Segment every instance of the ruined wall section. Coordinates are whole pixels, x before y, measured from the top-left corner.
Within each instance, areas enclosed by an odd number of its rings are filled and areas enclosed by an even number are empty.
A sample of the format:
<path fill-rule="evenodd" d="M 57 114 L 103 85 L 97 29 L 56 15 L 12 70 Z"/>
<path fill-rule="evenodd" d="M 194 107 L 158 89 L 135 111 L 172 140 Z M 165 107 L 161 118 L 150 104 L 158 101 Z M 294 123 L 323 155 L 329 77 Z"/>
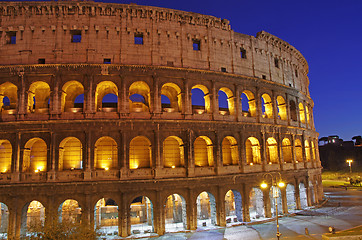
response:
<path fill-rule="evenodd" d="M 103 63 L 105 59 L 110 59 L 112 64 L 127 64 L 165 66 L 185 68 L 192 68 L 231 73 L 261 78 L 282 84 L 299 90 L 308 95 L 308 66 L 303 56 L 294 47 L 282 40 L 264 31 L 258 33 L 256 37 L 238 33 L 232 31 L 228 20 L 200 14 L 147 6 L 85 2 L 8 2 L 0 4 L 0 64 L 38 64 L 40 59 L 45 59 L 45 64 L 74 63 Z M 72 33 L 76 32 L 81 33 L 81 43 L 71 43 Z M 136 44 L 134 39 L 137 34 L 143 36 L 143 44 Z M 16 34 L 16 44 L 8 44 L 10 34 Z M 199 51 L 193 49 L 193 44 L 196 40 L 200 45 Z"/>

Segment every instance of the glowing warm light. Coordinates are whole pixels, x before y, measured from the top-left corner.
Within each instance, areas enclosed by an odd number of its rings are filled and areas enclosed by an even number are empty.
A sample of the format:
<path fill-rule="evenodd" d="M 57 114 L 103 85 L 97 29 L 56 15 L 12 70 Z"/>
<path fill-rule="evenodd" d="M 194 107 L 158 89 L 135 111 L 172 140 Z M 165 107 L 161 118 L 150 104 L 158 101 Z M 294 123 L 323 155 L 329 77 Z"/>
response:
<path fill-rule="evenodd" d="M 36 168 L 35 173 L 38 173 L 40 171 L 37 169 Z"/>
<path fill-rule="evenodd" d="M 268 187 L 268 184 L 265 182 L 264 182 L 260 185 L 262 189 L 263 187 L 264 189 Z"/>
<path fill-rule="evenodd" d="M 110 169 L 107 167 L 105 167 L 104 170 L 107 171 Z"/>
<path fill-rule="evenodd" d="M 254 163 L 250 163 L 250 166 L 254 165 L 252 164 Z"/>
<path fill-rule="evenodd" d="M 271 163 L 273 162 L 269 162 L 269 165 L 273 164 Z"/>
<path fill-rule="evenodd" d="M 195 111 L 199 114 L 202 114 L 206 111 L 203 109 L 199 109 Z"/>
<path fill-rule="evenodd" d="M 7 169 L 5 169 L 1 172 L 4 173 L 8 172 L 7 171 Z"/>
<path fill-rule="evenodd" d="M 345 161 L 349 164 L 350 167 L 351 165 L 353 161 L 354 160 L 349 159 Z"/>
<path fill-rule="evenodd" d="M 284 182 L 280 182 L 279 181 L 278 186 L 282 188 L 283 187 L 285 187 L 285 183 Z"/>
<path fill-rule="evenodd" d="M 175 168 L 174 164 L 172 167 L 173 168 Z"/>
<path fill-rule="evenodd" d="M 71 170 L 74 170 L 74 167 L 72 167 Z"/>
<path fill-rule="evenodd" d="M 296 163 L 298 163 L 297 159 L 295 162 Z"/>

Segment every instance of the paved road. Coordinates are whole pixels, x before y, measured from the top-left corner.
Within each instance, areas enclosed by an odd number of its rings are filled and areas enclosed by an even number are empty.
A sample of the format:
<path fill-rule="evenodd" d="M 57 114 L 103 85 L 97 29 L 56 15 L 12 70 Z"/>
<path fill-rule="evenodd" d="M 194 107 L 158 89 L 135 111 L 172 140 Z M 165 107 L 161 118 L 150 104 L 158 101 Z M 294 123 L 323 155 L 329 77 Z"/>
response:
<path fill-rule="evenodd" d="M 348 229 L 362 224 L 362 190 L 345 190 L 338 188 L 325 188 L 325 196 L 330 199 L 322 208 L 307 210 L 299 213 L 298 215 L 290 217 L 284 217 L 280 219 L 280 231 L 282 234 L 281 239 L 322 239 L 321 235 L 328 231 L 329 226 L 335 227 L 336 231 Z M 206 231 L 199 231 L 187 233 L 181 233 L 169 234 L 156 238 L 152 238 L 152 240 L 240 240 L 255 240 L 276 239 L 276 226 L 275 221 L 271 222 L 259 224 L 214 229 Z M 305 232 L 305 228 L 308 228 L 309 236 Z"/>

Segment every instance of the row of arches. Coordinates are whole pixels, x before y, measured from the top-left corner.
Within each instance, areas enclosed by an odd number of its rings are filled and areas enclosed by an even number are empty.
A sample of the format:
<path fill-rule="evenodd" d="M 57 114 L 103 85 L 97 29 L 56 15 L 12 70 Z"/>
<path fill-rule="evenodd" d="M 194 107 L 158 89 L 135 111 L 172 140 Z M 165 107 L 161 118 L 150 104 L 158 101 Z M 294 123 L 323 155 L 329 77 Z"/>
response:
<path fill-rule="evenodd" d="M 297 106 L 295 100 L 291 99 L 288 103 L 282 95 L 276 96 L 275 100 L 267 93 L 260 94 L 260 101 L 256 99 L 255 94 L 249 90 L 244 90 L 240 96 L 236 96 L 232 90 L 226 87 L 221 87 L 215 92 L 216 96 L 212 97 L 212 93 L 205 85 L 197 84 L 190 88 L 191 96 L 191 104 L 192 112 L 198 114 L 217 112 L 222 115 L 235 115 L 237 107 L 243 116 L 255 117 L 260 114 L 263 118 L 276 118 L 287 121 L 289 119 L 293 121 L 299 121 L 303 123 L 311 124 L 311 107 L 301 102 Z M 85 94 L 84 86 L 78 81 L 73 80 L 67 82 L 63 85 L 59 94 L 54 96 L 50 95 L 52 91 L 48 83 L 41 81 L 32 82 L 27 92 L 26 109 L 27 113 L 48 113 L 51 102 L 51 99 L 60 101 L 52 107 L 63 112 L 84 112 L 84 101 L 90 101 Z M 122 93 L 119 90 L 118 86 L 112 81 L 103 81 L 97 84 L 94 97 L 95 111 L 108 112 L 117 112 Z M 131 83 L 128 89 L 128 107 L 130 112 L 148 112 L 153 111 L 151 102 L 152 102 L 151 90 L 148 84 L 142 80 Z M 160 98 L 161 110 L 165 112 L 185 112 L 186 105 L 188 104 L 183 97 L 184 93 L 178 85 L 174 83 L 164 83 L 160 90 Z M 0 108 L 3 113 L 15 113 L 18 107 L 18 87 L 11 82 L 6 82 L 0 85 Z M 215 104 L 219 107 L 213 108 L 213 104 Z"/>
<path fill-rule="evenodd" d="M 215 153 L 214 148 L 219 147 L 221 150 L 221 161 L 224 166 L 244 164 L 240 160 L 244 157 L 240 152 L 240 147 L 245 149 L 245 164 L 252 165 L 258 165 L 262 164 L 262 154 L 261 145 L 257 137 L 248 137 L 243 145 L 239 145 L 237 140 L 232 136 L 228 136 L 224 137 L 221 143 L 221 147 L 215 146 L 211 139 L 206 136 L 198 136 L 193 143 L 193 153 L 191 153 L 195 167 L 211 167 L 215 166 Z M 314 141 L 304 140 L 304 147 L 300 139 L 295 139 L 292 146 L 290 138 L 284 138 L 280 144 L 275 138 L 269 136 L 266 140 L 265 152 L 267 164 L 276 164 L 308 161 L 316 161 L 316 150 Z M 56 163 L 56 171 L 85 169 L 85 161 L 83 161 L 84 150 L 82 142 L 77 137 L 67 137 L 61 141 L 58 147 L 58 152 Z M 21 161 L 21 172 L 37 172 L 48 171 L 48 147 L 46 142 L 42 138 L 36 137 L 27 141 L 24 146 Z M 120 156 L 118 144 L 114 138 L 107 136 L 99 138 L 95 143 L 94 148 L 94 156 L 93 169 L 102 169 L 107 170 L 120 168 Z M 186 167 L 190 165 L 190 155 L 186 155 L 185 144 L 183 140 L 177 136 L 167 136 L 162 143 L 162 162 L 164 168 L 173 168 Z M 153 167 L 153 151 L 151 142 L 146 136 L 136 136 L 129 143 L 128 157 L 129 161 L 127 162 L 129 169 L 148 168 Z M 13 158 L 13 152 L 11 143 L 7 140 L 0 140 L 0 171 L 3 173 L 10 172 L 12 168 Z"/>
<path fill-rule="evenodd" d="M 222 224 L 217 219 L 220 214 L 224 215 L 226 225 L 239 224 L 243 222 L 253 221 L 257 221 L 276 216 L 274 201 L 278 201 L 278 213 L 283 214 L 292 213 L 298 209 L 302 209 L 308 207 L 308 195 L 312 196 L 310 204 L 314 203 L 314 190 L 311 180 L 309 183 L 309 194 L 303 182 L 299 183 L 296 190 L 294 184 L 287 184 L 286 188 L 278 189 L 279 193 L 278 198 L 273 197 L 272 189 L 263 190 L 258 187 L 254 187 L 250 189 L 249 193 L 245 195 L 249 199 L 243 199 L 243 194 L 235 189 L 228 190 L 224 196 L 222 202 L 218 203 L 215 196 L 210 191 L 204 191 L 199 194 L 194 203 L 188 202 L 181 194 L 175 193 L 168 196 L 162 203 L 162 211 L 164 228 L 166 232 L 172 232 L 183 231 L 190 228 L 188 224 L 188 217 L 187 204 L 192 204 L 196 211 L 197 228 L 208 228 Z M 128 206 L 127 215 L 127 219 L 130 233 L 134 235 L 147 233 L 151 233 L 155 231 L 154 215 L 154 205 L 150 198 L 144 195 L 140 195 L 132 199 Z M 121 230 L 119 218 L 120 214 L 120 203 L 110 198 L 100 198 L 92 208 L 93 214 L 93 223 L 95 228 L 99 229 L 100 233 L 104 235 L 120 235 Z M 36 225 L 44 225 L 46 214 L 50 214 L 40 201 L 34 200 L 24 205 L 21 212 L 21 225 L 20 234 L 23 236 L 29 236 L 34 233 Z M 85 220 L 82 206 L 76 199 L 67 199 L 58 206 L 57 211 L 52 211 L 56 216 L 59 222 L 71 223 L 79 223 Z M 0 235 L 6 238 L 9 224 L 9 207 L 4 203 L 0 203 L 1 207 L 0 222 Z M 223 211 L 216 209 L 222 207 Z"/>

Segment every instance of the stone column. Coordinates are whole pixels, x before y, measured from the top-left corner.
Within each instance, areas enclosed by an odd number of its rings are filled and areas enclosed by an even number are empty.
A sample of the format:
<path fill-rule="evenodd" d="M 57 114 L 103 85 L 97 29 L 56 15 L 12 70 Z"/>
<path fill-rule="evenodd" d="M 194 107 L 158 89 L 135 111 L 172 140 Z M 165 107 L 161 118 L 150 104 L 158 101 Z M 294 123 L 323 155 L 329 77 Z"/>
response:
<path fill-rule="evenodd" d="M 193 193 L 191 189 L 189 189 L 188 194 L 188 199 L 186 207 L 187 217 L 187 229 L 190 230 L 196 230 L 197 228 L 197 212 L 196 201 L 193 197 Z"/>
<path fill-rule="evenodd" d="M 119 206 L 118 215 L 119 213 L 119 235 L 122 237 L 126 237 L 130 235 L 131 234 L 130 223 L 130 211 L 129 207 L 127 203 L 126 195 L 123 193 L 121 197 L 122 200 Z"/>
<path fill-rule="evenodd" d="M 240 165 L 241 171 L 244 171 L 244 166 L 248 165 L 247 164 L 246 157 L 245 145 L 244 147 L 245 142 L 245 138 L 243 134 L 243 131 L 239 131 L 239 139 L 238 143 L 239 149 Z"/>
<path fill-rule="evenodd" d="M 12 166 L 11 172 L 12 172 L 11 182 L 16 182 L 20 180 L 20 168 L 22 151 L 21 150 L 21 134 L 19 131 L 17 134 L 16 132 L 16 137 L 15 141 L 14 148 L 12 156 L 12 162 L 11 166 Z"/>
<path fill-rule="evenodd" d="M 287 201 L 286 192 L 286 188 L 284 187 L 285 188 L 280 188 L 281 194 L 282 204 L 283 212 L 284 214 L 288 214 L 288 208 Z"/>
<path fill-rule="evenodd" d="M 260 145 L 261 151 L 261 158 L 262 170 L 265 171 L 265 168 L 266 164 L 269 164 L 265 161 L 267 160 L 266 155 L 267 157 L 266 152 L 266 139 L 264 130 L 262 130 L 261 133 L 262 141 Z"/>
<path fill-rule="evenodd" d="M 285 102 L 286 106 L 286 110 L 287 118 L 288 125 L 289 127 L 291 122 L 292 122 L 291 118 L 290 105 L 289 95 L 287 93 L 286 95 L 286 101 L 285 99 L 286 103 Z"/>
<path fill-rule="evenodd" d="M 17 114 L 18 112 L 17 118 L 20 119 L 24 119 L 24 116 L 27 112 L 27 108 L 26 110 L 27 104 L 25 103 L 26 99 L 26 92 L 25 77 L 23 72 L 21 73 L 20 73 L 18 77 L 19 77 L 20 87 L 20 89 L 18 89 L 18 99 Z"/>
<path fill-rule="evenodd" d="M 295 169 L 297 169 L 296 158 L 296 153 L 295 140 L 295 136 L 293 133 L 291 136 L 291 140 L 292 156 L 292 160 L 294 168 Z"/>
<path fill-rule="evenodd" d="M 26 215 L 26 211 L 22 212 L 22 208 L 16 208 L 15 211 L 16 211 L 15 214 L 15 239 L 20 239 L 22 224 L 21 219 L 26 216 L 22 216 L 25 214 Z M 18 203 L 18 201 L 14 201 L 17 203 Z M 26 222 L 25 223 L 26 225 Z"/>
<path fill-rule="evenodd" d="M 83 207 L 81 204 L 82 216 L 81 214 L 82 222 L 82 223 L 89 224 L 92 229 L 94 229 L 94 213 L 93 209 L 91 205 L 91 197 L 88 193 L 85 197 Z"/>
<path fill-rule="evenodd" d="M 158 129 L 154 130 L 154 143 L 153 158 L 152 167 L 155 171 L 155 173 L 154 177 L 157 178 L 158 172 L 161 170 L 162 166 L 161 161 L 160 146 L 161 142 L 160 144 L 159 128 L 159 124 L 157 124 L 157 128 Z"/>
<path fill-rule="evenodd" d="M 49 153 L 48 164 L 48 169 L 47 180 L 50 181 L 54 181 L 56 178 L 56 172 L 55 174 L 56 168 L 56 151 L 57 147 L 56 146 L 56 133 L 52 132 L 50 132 L 50 144 L 49 149 L 50 149 Z"/>
<path fill-rule="evenodd" d="M 221 188 L 219 186 L 218 190 L 218 194 L 216 199 L 217 203 L 216 205 L 217 211 L 217 225 L 223 227 L 227 226 L 226 225 L 226 220 L 225 203 L 225 197 Z"/>
<path fill-rule="evenodd" d="M 243 212 L 243 221 L 246 222 L 250 222 L 250 211 L 249 207 L 250 203 L 250 199 L 249 194 L 250 190 L 251 190 L 249 186 L 245 186 L 245 184 L 243 189 L 242 196 L 242 202 L 243 208 L 242 206 Z"/>
<path fill-rule="evenodd" d="M 164 235 L 165 231 L 165 216 L 164 205 L 162 202 L 161 193 L 159 190 L 156 195 L 156 201 L 154 205 L 153 204 L 154 216 L 154 224 L 155 232 L 159 235 Z"/>
<path fill-rule="evenodd" d="M 278 108 L 276 99 L 274 90 L 272 90 L 271 102 L 273 110 L 273 115 L 274 123 L 277 123 L 278 117 Z"/>
<path fill-rule="evenodd" d="M 93 160 L 91 156 L 92 154 L 91 149 L 91 132 L 89 131 L 87 131 L 83 134 L 85 134 L 85 146 L 83 152 L 83 159 L 85 160 L 83 164 L 83 168 L 85 169 L 84 174 L 84 180 L 90 180 L 91 178 L 91 171 L 93 167 Z"/>
<path fill-rule="evenodd" d="M 190 129 L 188 129 L 187 132 L 187 144 L 186 142 L 187 150 L 187 158 L 185 159 L 188 159 L 187 164 L 187 176 L 190 177 L 194 176 L 195 168 L 194 158 L 193 147 L 193 139 L 194 139 L 193 135 L 194 135 L 192 130 Z"/>
<path fill-rule="evenodd" d="M 278 156 L 280 168 L 280 170 L 283 170 L 284 164 L 283 154 L 282 149 L 282 140 L 280 130 L 279 131 L 277 135 L 277 140 L 276 138 L 278 149 Z"/>
<path fill-rule="evenodd" d="M 302 148 L 302 156 L 305 169 L 306 167 L 307 169 L 307 161 L 306 157 L 305 144 L 305 137 L 304 133 L 305 134 L 303 130 L 302 139 L 302 144 L 301 142 Z"/>
<path fill-rule="evenodd" d="M 215 82 L 212 82 L 211 87 L 211 91 L 209 97 L 210 95 L 211 110 L 213 117 L 213 119 L 216 119 L 219 115 L 219 109 L 218 98 L 218 94 L 217 90 L 215 86 Z"/>
<path fill-rule="evenodd" d="M 300 195 L 299 186 L 299 182 L 295 177 L 294 181 L 295 189 L 295 197 L 296 209 L 301 209 Z"/>
<path fill-rule="evenodd" d="M 214 158 L 214 165 L 216 174 L 219 174 L 220 171 L 223 166 L 221 152 L 221 148 L 220 150 L 221 145 L 220 141 L 219 141 L 217 132 L 215 130 L 215 140 L 213 152 Z"/>
<path fill-rule="evenodd" d="M 158 77 L 154 76 L 153 77 L 153 111 L 154 116 L 152 117 L 159 117 L 162 111 L 161 106 L 161 94 L 159 92 L 159 82 Z"/>
<path fill-rule="evenodd" d="M 263 191 L 263 198 L 264 206 L 265 216 L 266 218 L 270 218 L 272 217 L 271 210 L 271 206 L 269 192 L 270 194 L 270 188 L 267 188 L 267 189 Z"/>
<path fill-rule="evenodd" d="M 8 206 L 9 214 L 8 229 L 7 234 L 8 232 L 8 239 L 14 239 L 16 234 L 16 225 L 17 213 L 15 205 L 13 206 Z"/>
<path fill-rule="evenodd" d="M 188 79 L 184 79 L 184 105 L 183 105 L 185 117 L 187 120 L 192 114 L 192 107 L 191 94 L 191 90 L 189 85 L 189 81 Z"/>
<path fill-rule="evenodd" d="M 239 86 L 235 85 L 235 100 L 234 102 L 235 112 L 236 118 L 235 116 L 236 121 L 242 121 L 242 108 L 240 96 L 241 97 Z"/>

